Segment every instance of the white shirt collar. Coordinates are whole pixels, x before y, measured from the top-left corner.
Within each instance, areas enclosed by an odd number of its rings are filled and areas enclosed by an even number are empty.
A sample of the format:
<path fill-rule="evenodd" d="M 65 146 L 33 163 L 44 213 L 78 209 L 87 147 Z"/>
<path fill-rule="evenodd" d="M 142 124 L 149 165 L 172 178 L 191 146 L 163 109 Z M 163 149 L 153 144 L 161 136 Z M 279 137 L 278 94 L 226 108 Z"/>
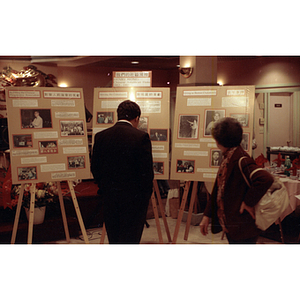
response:
<path fill-rule="evenodd" d="M 132 126 L 133 126 L 131 122 L 127 120 L 118 120 L 118 122 L 124 122 L 128 123 Z"/>

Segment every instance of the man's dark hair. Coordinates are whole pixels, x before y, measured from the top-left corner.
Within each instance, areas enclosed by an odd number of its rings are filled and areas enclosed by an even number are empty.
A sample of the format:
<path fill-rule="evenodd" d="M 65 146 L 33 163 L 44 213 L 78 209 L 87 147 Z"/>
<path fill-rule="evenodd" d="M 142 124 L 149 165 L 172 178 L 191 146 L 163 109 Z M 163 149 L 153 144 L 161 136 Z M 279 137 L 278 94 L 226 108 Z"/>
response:
<path fill-rule="evenodd" d="M 119 104 L 119 105 L 117 109 L 118 120 L 126 120 L 130 121 L 136 118 L 136 117 L 140 117 L 141 113 L 141 112 L 140 108 L 138 104 L 130 100 L 126 100 Z"/>
<path fill-rule="evenodd" d="M 241 125 L 240 122 L 233 118 L 228 117 L 224 117 L 226 118 L 223 118 L 219 121 L 215 123 L 213 128 L 212 131 L 212 135 L 215 140 L 221 145 L 224 147 L 229 148 L 239 146 L 242 140 L 243 130 Z"/>

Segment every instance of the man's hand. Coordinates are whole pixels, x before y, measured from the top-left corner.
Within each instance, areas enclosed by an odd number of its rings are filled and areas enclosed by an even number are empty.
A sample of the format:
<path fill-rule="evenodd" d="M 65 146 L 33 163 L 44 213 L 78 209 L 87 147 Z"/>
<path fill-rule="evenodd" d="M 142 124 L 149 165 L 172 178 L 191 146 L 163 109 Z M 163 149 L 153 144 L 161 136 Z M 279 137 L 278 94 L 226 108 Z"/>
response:
<path fill-rule="evenodd" d="M 205 237 L 208 233 L 209 217 L 205 216 L 203 216 L 202 220 L 199 226 L 200 226 L 200 231 Z"/>

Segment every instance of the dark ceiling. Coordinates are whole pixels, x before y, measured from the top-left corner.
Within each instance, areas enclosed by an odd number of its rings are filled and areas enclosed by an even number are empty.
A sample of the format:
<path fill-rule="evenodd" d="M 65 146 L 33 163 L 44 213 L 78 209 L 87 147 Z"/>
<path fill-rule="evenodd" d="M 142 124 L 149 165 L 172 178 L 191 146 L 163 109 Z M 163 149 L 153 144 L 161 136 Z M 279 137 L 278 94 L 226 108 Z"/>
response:
<path fill-rule="evenodd" d="M 178 68 L 179 60 L 179 56 L 0 56 L 0 60 L 7 60 L 11 61 L 13 60 L 17 61 L 28 62 L 28 64 L 51 65 L 70 67 L 86 66 L 103 67 L 127 68 L 144 69 L 161 69 L 165 70 L 170 69 L 174 69 Z M 132 64 L 132 62 L 140 62 L 137 64 Z"/>
<path fill-rule="evenodd" d="M 28 62 L 28 64 L 49 65 L 69 67 L 89 66 L 98 67 L 107 67 L 127 69 L 133 68 L 135 69 L 168 70 L 177 69 L 180 61 L 180 56 L 0 56 L 0 60 L 17 61 Z M 252 56 L 218 56 L 218 61 L 249 59 L 253 59 L 258 57 Z M 138 60 L 139 64 L 133 64 L 131 63 Z"/>

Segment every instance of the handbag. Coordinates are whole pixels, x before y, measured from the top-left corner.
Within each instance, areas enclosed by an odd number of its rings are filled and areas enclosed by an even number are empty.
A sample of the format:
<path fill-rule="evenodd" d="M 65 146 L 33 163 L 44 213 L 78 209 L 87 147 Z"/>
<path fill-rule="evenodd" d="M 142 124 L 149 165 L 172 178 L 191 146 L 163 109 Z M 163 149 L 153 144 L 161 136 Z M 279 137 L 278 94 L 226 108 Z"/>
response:
<path fill-rule="evenodd" d="M 258 228 L 264 231 L 269 227 L 276 221 L 289 205 L 290 202 L 287 190 L 282 182 L 278 178 L 274 178 L 274 183 L 272 184 L 280 185 L 279 189 L 274 190 L 270 187 L 265 194 L 255 206 L 255 223 Z M 251 187 L 247 179 L 242 170 L 241 163 L 242 159 L 246 156 L 240 158 L 239 162 L 239 166 L 242 176 L 243 174 L 244 179 L 249 187 Z M 263 170 L 262 168 L 256 168 L 250 175 L 250 180 L 255 172 Z"/>

